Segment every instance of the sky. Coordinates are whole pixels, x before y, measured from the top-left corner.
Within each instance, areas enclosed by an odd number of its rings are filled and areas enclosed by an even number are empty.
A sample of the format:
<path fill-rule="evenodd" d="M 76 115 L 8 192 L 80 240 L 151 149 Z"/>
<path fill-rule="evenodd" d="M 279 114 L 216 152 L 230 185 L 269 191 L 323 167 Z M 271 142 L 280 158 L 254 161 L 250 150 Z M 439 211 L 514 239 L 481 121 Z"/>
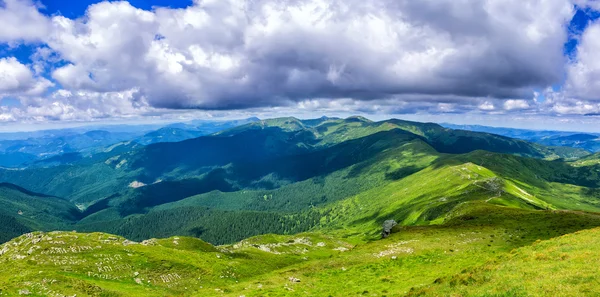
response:
<path fill-rule="evenodd" d="M 263 118 L 282 116 L 313 117 L 362 115 L 372 119 L 399 118 L 412 120 L 525 128 L 600 132 L 600 0 L 192 0 L 69 1 L 53 0 L 0 0 L 0 131 L 98 123 L 166 122 L 193 119 L 225 119 L 255 116 Z"/>

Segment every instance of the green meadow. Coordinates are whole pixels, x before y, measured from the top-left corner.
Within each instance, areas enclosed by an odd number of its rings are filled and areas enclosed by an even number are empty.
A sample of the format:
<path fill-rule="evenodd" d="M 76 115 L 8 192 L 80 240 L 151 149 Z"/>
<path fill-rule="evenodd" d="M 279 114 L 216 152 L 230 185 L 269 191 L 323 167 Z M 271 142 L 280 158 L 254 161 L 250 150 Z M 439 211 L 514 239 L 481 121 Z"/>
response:
<path fill-rule="evenodd" d="M 437 296 L 575 296 L 600 294 L 597 265 L 591 265 L 600 255 L 595 247 L 600 226 L 600 165 L 595 156 L 578 149 L 546 147 L 492 134 L 446 129 L 437 125 L 393 120 L 376 123 L 356 116 L 348 119 L 301 120 L 286 118 L 255 122 L 198 138 L 180 142 L 151 144 L 121 151 L 114 146 L 74 164 L 0 171 L 0 223 L 0 269 L 0 296 Z M 398 224 L 388 238 L 381 237 L 382 223 L 394 219 Z"/>

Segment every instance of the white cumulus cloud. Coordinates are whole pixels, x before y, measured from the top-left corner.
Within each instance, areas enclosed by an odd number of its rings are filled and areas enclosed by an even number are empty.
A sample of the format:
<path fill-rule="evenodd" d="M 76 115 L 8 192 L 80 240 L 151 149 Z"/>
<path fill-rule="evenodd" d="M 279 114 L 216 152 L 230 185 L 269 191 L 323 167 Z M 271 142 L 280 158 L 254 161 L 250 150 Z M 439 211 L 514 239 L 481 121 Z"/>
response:
<path fill-rule="evenodd" d="M 7 58 L 0 58 L 0 97 L 4 95 L 40 95 L 49 87 L 53 85 L 49 80 L 40 77 L 36 77 L 32 71 L 26 65 L 22 64 L 14 57 Z"/>
<path fill-rule="evenodd" d="M 600 49 L 600 25 L 594 24 L 583 33 L 574 62 L 564 56 L 564 45 L 568 38 L 568 25 L 575 12 L 574 4 L 594 9 L 598 1 L 568 0 L 375 0 L 197 0 L 187 7 L 178 9 L 159 7 L 149 11 L 134 7 L 126 1 L 104 2 L 90 5 L 83 16 L 73 19 L 61 15 L 45 16 L 31 0 L 0 0 L 0 19 L 12 19 L 9 25 L 0 27 L 0 42 L 38 44 L 30 66 L 11 58 L 2 58 L 12 70 L 0 70 L 0 94 L 20 97 L 24 108 L 5 110 L 17 117 L 64 120 L 135 116 L 161 113 L 166 109 L 187 109 L 222 110 L 287 107 L 302 110 L 315 110 L 376 113 L 496 113 L 511 112 L 570 113 L 593 110 L 585 106 L 598 99 L 600 68 L 596 54 Z M 531 100 L 549 87 L 563 82 L 566 74 L 567 80 L 561 93 L 545 91 L 550 99 L 546 102 Z M 41 97 L 52 83 L 45 76 L 64 88 Z"/>

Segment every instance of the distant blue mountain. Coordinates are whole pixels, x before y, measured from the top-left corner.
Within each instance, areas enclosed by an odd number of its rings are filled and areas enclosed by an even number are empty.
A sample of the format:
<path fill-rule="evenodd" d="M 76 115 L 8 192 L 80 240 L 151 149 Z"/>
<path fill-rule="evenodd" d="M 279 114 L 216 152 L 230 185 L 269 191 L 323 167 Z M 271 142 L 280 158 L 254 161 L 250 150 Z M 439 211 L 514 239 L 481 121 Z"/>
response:
<path fill-rule="evenodd" d="M 196 120 L 184 123 L 177 123 L 162 125 L 116 125 L 94 126 L 25 132 L 0 133 L 0 167 L 15 168 L 32 165 L 41 166 L 51 166 L 61 164 L 67 164 L 88 155 L 99 152 L 110 146 L 123 142 L 131 142 L 143 145 L 164 142 L 177 142 L 210 134 L 260 120 L 256 118 L 249 118 L 244 120 L 216 121 Z"/>
<path fill-rule="evenodd" d="M 547 146 L 561 146 L 585 149 L 591 152 L 600 152 L 600 133 L 591 133 L 571 132 L 546 130 L 540 131 L 534 130 L 507 128 L 482 126 L 478 125 L 462 125 L 446 124 L 440 124 L 446 128 L 490 133 L 508 137 L 521 139 Z"/>

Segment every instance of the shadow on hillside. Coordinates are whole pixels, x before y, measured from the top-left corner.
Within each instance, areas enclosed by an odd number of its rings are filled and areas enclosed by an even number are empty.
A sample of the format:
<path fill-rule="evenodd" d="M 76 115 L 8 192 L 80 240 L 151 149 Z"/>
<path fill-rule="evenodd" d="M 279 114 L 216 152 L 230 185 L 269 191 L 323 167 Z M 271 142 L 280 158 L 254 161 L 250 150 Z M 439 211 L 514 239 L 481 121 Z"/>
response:
<path fill-rule="evenodd" d="M 413 166 L 407 166 L 398 169 L 394 171 L 388 173 L 387 172 L 385 176 L 387 180 L 391 180 L 394 181 L 399 180 L 414 174 L 424 169 L 425 168 Z"/>
<path fill-rule="evenodd" d="M 378 219 L 381 213 L 382 212 L 378 211 L 377 212 L 371 215 L 372 216 L 365 217 L 361 219 L 355 220 L 349 223 L 350 226 L 355 225 L 359 225 L 367 223 L 374 221 L 379 221 Z M 380 221 L 383 222 L 383 221 L 384 220 Z"/>

